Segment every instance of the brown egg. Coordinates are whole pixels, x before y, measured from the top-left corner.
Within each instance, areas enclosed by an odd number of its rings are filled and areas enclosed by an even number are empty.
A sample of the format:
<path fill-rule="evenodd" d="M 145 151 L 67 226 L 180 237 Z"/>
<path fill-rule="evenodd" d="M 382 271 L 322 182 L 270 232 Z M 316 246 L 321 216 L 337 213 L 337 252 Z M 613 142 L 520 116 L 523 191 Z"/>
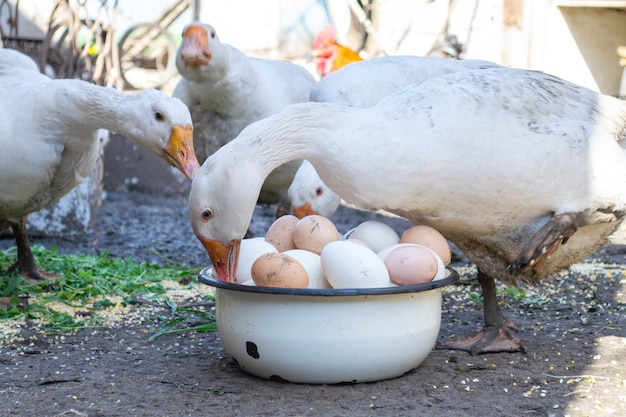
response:
<path fill-rule="evenodd" d="M 306 270 L 297 260 L 290 256 L 282 253 L 268 253 L 258 258 L 253 264 L 251 271 L 253 281 L 258 286 L 281 288 L 307 288 L 309 280 Z"/>
<path fill-rule="evenodd" d="M 295 226 L 293 238 L 297 248 L 310 251 L 319 255 L 323 247 L 330 242 L 339 240 L 339 233 L 334 223 L 325 217 L 318 215 L 310 215 L 304 217 L 297 222 Z"/>
<path fill-rule="evenodd" d="M 296 245 L 293 238 L 295 226 L 299 220 L 296 216 L 290 215 L 284 215 L 275 220 L 273 224 L 268 229 L 265 238 L 265 240 L 273 245 L 279 252 L 283 252 L 287 250 L 296 249 Z"/>
<path fill-rule="evenodd" d="M 444 236 L 435 229 L 431 227 L 423 225 L 417 225 L 407 229 L 402 235 L 400 239 L 400 243 L 413 243 L 425 246 L 433 250 L 442 260 L 446 267 L 451 261 L 451 251 L 448 243 Z"/>
<path fill-rule="evenodd" d="M 407 245 L 399 245 L 385 256 L 384 263 L 389 273 L 390 280 L 399 285 L 413 285 L 432 281 L 437 273 L 438 269 L 437 260 L 432 251 L 425 247 L 411 244 Z"/>

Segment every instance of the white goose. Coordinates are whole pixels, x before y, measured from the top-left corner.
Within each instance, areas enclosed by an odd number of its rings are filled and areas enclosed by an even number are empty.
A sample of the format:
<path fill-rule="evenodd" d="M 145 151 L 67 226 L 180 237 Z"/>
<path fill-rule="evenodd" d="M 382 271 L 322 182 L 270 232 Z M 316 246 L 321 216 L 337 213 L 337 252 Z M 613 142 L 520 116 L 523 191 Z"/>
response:
<path fill-rule="evenodd" d="M 291 202 L 291 208 L 295 216 L 299 218 L 315 214 L 330 218 L 334 215 L 341 202 L 341 198 L 323 182 L 313 165 L 308 160 L 303 160 L 295 175 L 291 184 L 288 189 L 288 197 Z"/>
<path fill-rule="evenodd" d="M 431 78 L 456 72 L 501 67 L 497 64 L 480 60 L 460 60 L 411 56 L 385 56 L 353 63 L 329 74 L 320 80 L 311 93 L 310 100 L 317 102 L 329 102 L 362 107 L 372 106 L 385 97 L 413 83 L 420 83 Z M 310 163 L 303 163 L 299 168 L 288 190 L 293 212 L 298 218 L 317 213 L 330 219 L 340 204 L 340 197 L 325 185 Z"/>
<path fill-rule="evenodd" d="M 523 350 L 520 341 L 508 332 L 511 325 L 503 316 L 496 300 L 494 277 L 513 284 L 518 281 L 534 282 L 581 260 L 605 245 L 626 214 L 626 102 L 596 93 L 545 73 L 506 68 L 454 73 L 405 88 L 369 108 L 361 109 L 327 103 L 293 104 L 279 114 L 253 124 L 205 162 L 193 181 L 189 202 L 192 229 L 207 250 L 219 279 L 233 282 L 239 244 L 247 228 L 263 179 L 273 168 L 295 157 L 310 160 L 326 183 L 349 203 L 372 209 L 382 209 L 435 228 L 456 245 L 476 264 L 484 298 L 484 328 L 477 336 L 447 344 L 451 347 L 476 352 Z"/>
<path fill-rule="evenodd" d="M 214 28 L 209 25 L 195 22 L 186 26 L 183 32 L 183 39 L 177 52 L 176 65 L 182 76 L 172 95 L 179 98 L 190 108 L 194 126 L 194 146 L 200 163 L 222 146 L 232 140 L 249 124 L 278 112 L 288 104 L 308 101 L 310 92 L 316 82 L 312 75 L 303 67 L 287 61 L 252 58 L 230 45 L 221 43 Z M 268 177 L 260 195 L 260 202 L 275 203 L 286 198 L 288 188 L 301 161 L 291 161 Z"/>
<path fill-rule="evenodd" d="M 81 80 L 52 80 L 22 59 L 7 65 L 0 64 L 0 174 L 0 231 L 11 225 L 16 239 L 18 258 L 11 270 L 17 268 L 23 276 L 34 279 L 43 279 L 46 275 L 37 269 L 24 228 L 26 216 L 51 204 L 67 193 L 92 171 L 98 154 L 97 130 L 101 128 L 121 133 L 178 168 L 191 179 L 199 168 L 193 148 L 191 115 L 183 103 L 156 90 L 148 90 L 133 94 L 125 94 L 112 88 L 101 87 Z M 7 62 L 6 58 L 16 51 L 0 50 L 0 62 Z"/>
<path fill-rule="evenodd" d="M 23 53 L 13 49 L 5 48 L 0 48 L 0 65 L 8 65 L 15 68 L 27 69 L 32 71 L 39 72 L 38 66 L 34 60 L 27 55 Z"/>

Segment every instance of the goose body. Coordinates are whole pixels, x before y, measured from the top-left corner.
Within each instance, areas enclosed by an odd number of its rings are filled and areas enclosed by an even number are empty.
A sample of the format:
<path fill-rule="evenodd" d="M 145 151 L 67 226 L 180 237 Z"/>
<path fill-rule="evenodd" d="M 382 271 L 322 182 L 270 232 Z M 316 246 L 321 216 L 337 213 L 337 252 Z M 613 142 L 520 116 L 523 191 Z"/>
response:
<path fill-rule="evenodd" d="M 121 133 L 159 157 L 176 166 L 191 179 L 199 167 L 192 147 L 192 126 L 190 114 L 184 104 L 156 90 L 147 90 L 133 94 L 125 94 L 112 88 L 100 87 L 81 80 L 53 80 L 26 66 L 0 65 L 0 186 L 0 230 L 12 225 L 18 244 L 18 266 L 23 274 L 35 278 L 39 277 L 32 260 L 24 261 L 30 251 L 23 228 L 24 219 L 27 215 L 51 204 L 67 193 L 92 171 L 98 154 L 97 129 L 104 129 Z"/>
<path fill-rule="evenodd" d="M 289 104 L 308 101 L 310 92 L 316 82 L 312 75 L 303 67 L 286 61 L 261 59 L 249 57 L 235 47 L 221 42 L 212 26 L 193 22 L 185 28 L 176 59 L 177 68 L 182 76 L 173 93 L 189 107 L 194 122 L 194 146 L 200 163 L 239 134 L 247 125 L 276 113 Z M 285 196 L 300 161 L 291 161 L 285 166 L 280 168 L 268 178 L 261 194 L 261 202 L 275 203 Z"/>
<path fill-rule="evenodd" d="M 323 77 L 313 89 L 310 97 L 311 101 L 336 103 L 360 107 L 370 107 L 389 95 L 411 84 L 423 82 L 431 78 L 457 72 L 501 67 L 497 64 L 480 60 L 458 60 L 439 58 L 429 58 L 413 56 L 385 56 L 353 63 Z M 310 163 L 303 163 L 299 168 L 288 191 L 294 214 L 299 218 L 312 214 L 319 214 L 329 218 L 337 211 L 341 198 L 325 184 Z"/>
<path fill-rule="evenodd" d="M 39 72 L 39 69 L 35 61 L 27 55 L 16 50 L 8 48 L 1 48 L 0 55 L 0 65 L 6 65 L 10 67 L 23 69 L 30 70 L 35 72 Z"/>
<path fill-rule="evenodd" d="M 498 64 L 482 60 L 461 60 L 401 55 L 402 56 L 385 56 L 352 63 L 322 78 L 311 92 L 310 97 L 311 101 L 322 102 L 330 102 L 361 107 L 368 107 L 375 104 L 387 96 L 411 84 L 420 83 L 428 79 L 457 72 L 502 67 Z"/>
<path fill-rule="evenodd" d="M 367 209 L 383 209 L 404 217 L 417 224 L 431 225 L 456 245 L 477 265 L 485 302 L 485 327 L 476 337 L 458 340 L 449 346 L 474 352 L 522 350 L 521 342 L 509 333 L 510 324 L 499 310 L 494 289 L 494 278 L 513 283 L 521 281 L 534 282 L 585 258 L 608 243 L 609 236 L 618 228 L 626 211 L 626 155 L 623 138 L 626 134 L 626 102 L 605 96 L 541 72 L 504 68 L 454 73 L 409 86 L 366 109 L 328 103 L 309 103 L 289 106 L 279 114 L 253 124 L 204 163 L 192 184 L 189 205 L 192 228 L 207 250 L 220 280 L 233 280 L 239 241 L 246 231 L 262 179 L 273 167 L 295 158 L 304 158 L 312 162 L 324 182 L 346 201 Z"/>

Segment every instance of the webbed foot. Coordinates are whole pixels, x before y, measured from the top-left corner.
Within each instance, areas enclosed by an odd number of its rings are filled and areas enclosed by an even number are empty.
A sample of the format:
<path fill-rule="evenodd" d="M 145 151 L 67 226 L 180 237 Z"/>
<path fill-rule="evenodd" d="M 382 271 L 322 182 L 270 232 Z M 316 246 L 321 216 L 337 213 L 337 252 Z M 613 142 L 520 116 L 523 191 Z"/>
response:
<path fill-rule="evenodd" d="M 515 329 L 514 324 L 505 318 L 501 311 L 496 297 L 495 282 L 493 278 L 479 270 L 478 273 L 478 281 L 481 286 L 483 297 L 484 323 L 483 329 L 474 336 L 459 338 L 445 342 L 438 346 L 439 348 L 460 350 L 467 351 L 473 355 L 484 353 L 509 352 L 522 352 L 525 350 L 518 338 L 512 335 L 510 331 Z"/>
<path fill-rule="evenodd" d="M 22 264 L 18 261 L 13 264 L 6 272 L 11 273 L 18 271 L 22 277 L 28 280 L 35 281 L 40 281 L 52 279 L 57 278 L 61 276 L 60 274 L 55 274 L 39 270 L 36 266 L 33 258 L 33 263 L 27 262 Z"/>
<path fill-rule="evenodd" d="M 40 271 L 37 267 L 28 239 L 25 229 L 26 218 L 22 218 L 19 222 L 11 225 L 15 237 L 17 249 L 17 261 L 6 271 L 10 273 L 17 271 L 26 279 L 38 281 L 51 279 L 61 276 L 59 275 Z"/>
<path fill-rule="evenodd" d="M 473 336 L 460 338 L 442 343 L 439 347 L 445 349 L 450 349 L 467 351 L 473 355 L 486 353 L 509 352 L 521 352 L 525 351 L 519 339 L 512 335 L 506 327 L 486 326 L 480 332 Z"/>
<path fill-rule="evenodd" d="M 9 309 L 15 307 L 19 309 L 23 309 L 27 307 L 29 298 L 28 296 L 20 296 L 18 297 L 0 297 L 0 308 L 4 308 Z"/>

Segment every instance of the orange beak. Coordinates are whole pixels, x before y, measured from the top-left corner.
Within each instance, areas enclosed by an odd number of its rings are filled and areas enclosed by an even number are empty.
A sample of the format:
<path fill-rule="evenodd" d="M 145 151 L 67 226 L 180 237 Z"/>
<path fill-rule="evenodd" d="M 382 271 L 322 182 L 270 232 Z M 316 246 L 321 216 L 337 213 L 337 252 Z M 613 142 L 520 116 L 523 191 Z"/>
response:
<path fill-rule="evenodd" d="M 311 204 L 308 202 L 303 205 L 304 206 L 294 207 L 292 209 L 294 213 L 294 214 L 297 218 L 301 219 L 306 216 L 311 215 L 317 215 L 318 213 L 314 210 L 312 209 Z"/>
<path fill-rule="evenodd" d="M 239 239 L 234 239 L 229 242 L 224 242 L 197 237 L 198 238 L 207 251 L 218 279 L 225 282 L 234 283 L 235 281 L 237 265 L 241 240 Z"/>
<path fill-rule="evenodd" d="M 191 125 L 184 127 L 176 124 L 172 129 L 169 141 L 163 149 L 165 159 L 174 166 L 176 167 L 191 180 L 192 180 L 200 167 L 194 151 L 193 142 L 193 129 Z"/>
<path fill-rule="evenodd" d="M 185 66 L 192 68 L 197 68 L 208 65 L 211 59 L 212 54 L 208 44 L 208 34 L 205 27 L 201 25 L 189 25 L 183 34 L 183 42 L 180 54 Z"/>

